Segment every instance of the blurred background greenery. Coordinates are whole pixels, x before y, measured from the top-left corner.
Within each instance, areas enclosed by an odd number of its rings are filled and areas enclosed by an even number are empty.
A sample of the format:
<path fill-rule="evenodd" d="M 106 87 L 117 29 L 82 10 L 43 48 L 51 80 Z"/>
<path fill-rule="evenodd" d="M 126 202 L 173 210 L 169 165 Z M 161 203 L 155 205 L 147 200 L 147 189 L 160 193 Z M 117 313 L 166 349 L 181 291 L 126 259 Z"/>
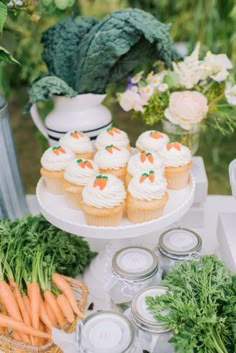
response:
<path fill-rule="evenodd" d="M 14 134 L 16 141 L 21 170 L 27 192 L 34 192 L 36 183 L 39 176 L 40 158 L 45 142 L 34 127 L 30 117 L 23 115 L 24 106 L 27 100 L 27 87 L 40 73 L 46 70 L 41 58 L 42 49 L 40 41 L 42 31 L 68 14 L 74 11 L 82 15 L 101 17 L 118 8 L 131 7 L 138 7 L 153 13 L 161 21 L 172 24 L 171 33 L 176 42 L 186 42 L 189 52 L 199 39 L 205 49 L 209 49 L 216 53 L 227 53 L 235 65 L 236 61 L 236 7 L 235 0 L 180 0 L 176 1 L 170 0 L 78 0 L 74 8 L 61 11 L 54 9 L 42 11 L 40 20 L 36 23 L 32 23 L 27 15 L 22 12 L 8 18 L 1 41 L 1 45 L 5 46 L 21 64 L 21 66 L 0 64 L 0 90 L 9 100 L 9 106 Z M 209 192 L 214 194 L 230 194 L 228 179 L 228 164 L 236 155 L 236 135 L 223 136 L 213 131 L 204 131 L 201 137 L 202 141 L 198 154 L 203 156 L 205 162 L 209 180 Z M 132 142 L 137 138 L 138 134 L 147 128 L 141 120 L 132 121 L 130 114 L 124 113 L 113 99 L 109 99 L 107 103 L 112 110 L 115 123 L 130 134 Z"/>

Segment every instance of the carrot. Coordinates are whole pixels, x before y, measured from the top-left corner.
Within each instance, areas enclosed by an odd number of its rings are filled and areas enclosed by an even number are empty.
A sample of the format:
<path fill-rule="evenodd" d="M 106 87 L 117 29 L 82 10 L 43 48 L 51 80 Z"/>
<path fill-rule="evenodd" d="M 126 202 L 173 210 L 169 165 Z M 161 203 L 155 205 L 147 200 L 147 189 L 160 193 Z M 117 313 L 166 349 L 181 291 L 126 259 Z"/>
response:
<path fill-rule="evenodd" d="M 40 331 L 44 332 L 46 331 L 45 326 L 43 323 L 44 322 L 39 321 L 39 327 Z M 38 338 L 38 345 L 41 346 L 39 345 L 44 345 L 46 343 L 46 339 L 44 338 Z"/>
<path fill-rule="evenodd" d="M 38 329 L 39 327 L 39 321 L 40 303 L 40 291 L 39 284 L 35 281 L 34 281 L 27 284 L 27 289 L 30 301 L 31 309 L 31 314 L 32 326 L 34 329 Z"/>
<path fill-rule="evenodd" d="M 46 290 L 44 293 L 44 298 L 45 300 L 53 311 L 56 317 L 57 321 L 59 324 L 60 328 L 63 328 L 65 325 L 65 320 L 62 312 L 57 303 L 56 299 L 54 295 L 50 290 Z"/>
<path fill-rule="evenodd" d="M 28 326 L 19 320 L 11 318 L 8 316 L 1 314 L 0 315 L 0 327 L 12 328 L 14 330 L 30 335 L 43 338 L 50 339 L 51 339 L 51 335 L 47 333 L 41 331 Z"/>
<path fill-rule="evenodd" d="M 40 296 L 40 319 L 44 325 L 50 329 L 51 331 L 53 327 L 53 325 L 47 313 L 43 299 Z"/>
<path fill-rule="evenodd" d="M 25 306 L 29 315 L 31 321 L 30 303 L 29 297 L 25 294 L 22 298 L 25 304 Z"/>
<path fill-rule="evenodd" d="M 76 302 L 75 298 L 74 293 L 71 287 L 61 275 L 57 273 L 54 273 L 52 276 L 53 283 L 64 293 L 74 312 L 78 317 L 84 319 L 84 316 L 79 309 Z"/>
<path fill-rule="evenodd" d="M 57 327 L 58 325 L 58 323 L 53 311 L 52 310 L 50 306 L 49 306 L 47 302 L 44 302 L 44 305 L 49 318 L 52 323 L 53 327 Z"/>
<path fill-rule="evenodd" d="M 80 281 L 75 279 L 71 277 L 63 276 L 65 275 L 60 275 L 63 279 L 72 284 L 75 286 L 76 286 L 82 289 L 83 291 L 88 293 L 88 289 L 85 284 Z"/>
<path fill-rule="evenodd" d="M 70 324 L 71 323 L 74 321 L 74 314 L 70 304 L 68 301 L 67 297 L 63 294 L 60 294 L 57 298 L 57 302 L 64 315 Z"/>

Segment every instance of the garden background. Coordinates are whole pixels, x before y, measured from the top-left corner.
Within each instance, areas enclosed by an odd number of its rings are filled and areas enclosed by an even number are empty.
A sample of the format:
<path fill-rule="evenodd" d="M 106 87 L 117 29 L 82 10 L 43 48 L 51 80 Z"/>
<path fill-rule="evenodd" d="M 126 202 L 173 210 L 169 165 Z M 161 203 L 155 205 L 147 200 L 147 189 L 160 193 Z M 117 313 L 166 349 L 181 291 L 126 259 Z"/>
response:
<path fill-rule="evenodd" d="M 4 64 L 0 64 L 0 90 L 8 99 L 12 123 L 22 175 L 27 193 L 34 193 L 36 184 L 39 177 L 40 157 L 47 143 L 34 126 L 29 116 L 23 114 L 24 108 L 27 101 L 27 89 L 32 81 L 42 72 L 46 71 L 41 56 L 42 48 L 40 41 L 42 31 L 73 11 L 77 11 L 77 14 L 102 17 L 115 9 L 131 6 L 139 7 L 152 13 L 163 22 L 172 23 L 171 34 L 176 42 L 187 42 L 188 50 L 191 51 L 198 40 L 202 43 L 203 48 L 208 49 L 215 53 L 227 53 L 236 66 L 236 6 L 234 0 L 180 0 L 176 1 L 172 0 L 79 0 L 73 8 L 62 11 L 55 9 L 51 11 L 42 11 L 40 20 L 36 24 L 32 22 L 27 14 L 23 12 L 16 15 L 12 14 L 7 20 L 1 40 L 1 44 L 9 50 L 22 66 Z M 236 157 L 236 134 L 224 136 L 213 130 L 204 130 L 201 135 L 200 148 L 197 154 L 203 156 L 206 166 L 209 182 L 209 194 L 226 194 L 230 193 L 228 178 L 228 163 Z M 106 102 L 112 111 L 115 123 L 118 127 L 127 131 L 133 143 L 141 131 L 149 128 L 140 120 L 132 120 L 131 114 L 125 113 L 120 109 L 114 98 L 109 97 Z"/>

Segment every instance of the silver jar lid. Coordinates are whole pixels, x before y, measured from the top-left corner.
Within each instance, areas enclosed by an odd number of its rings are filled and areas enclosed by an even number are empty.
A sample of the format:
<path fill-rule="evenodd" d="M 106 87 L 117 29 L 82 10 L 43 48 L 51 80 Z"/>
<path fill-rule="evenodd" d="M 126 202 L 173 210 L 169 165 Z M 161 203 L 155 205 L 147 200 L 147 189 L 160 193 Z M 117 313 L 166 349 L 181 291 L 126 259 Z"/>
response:
<path fill-rule="evenodd" d="M 136 294 L 132 301 L 131 306 L 131 314 L 134 322 L 136 326 L 137 326 L 141 329 L 150 333 L 157 334 L 165 333 L 171 331 L 170 329 L 165 327 L 162 323 L 157 321 L 154 316 L 150 311 L 146 303 L 146 297 L 153 296 L 151 297 L 161 296 L 167 293 L 168 288 L 163 286 L 153 286 L 141 290 Z"/>
<path fill-rule="evenodd" d="M 198 257 L 201 251 L 202 247 L 202 240 L 200 236 L 195 232 L 186 228 L 182 228 L 178 227 L 179 228 L 173 228 L 162 233 L 159 240 L 158 247 L 159 251 L 164 255 L 169 258 L 177 260 L 184 260 L 188 257 L 193 258 Z"/>
<path fill-rule="evenodd" d="M 112 260 L 112 268 L 114 275 L 120 277 L 124 280 L 129 281 L 141 281 L 149 278 L 156 274 L 159 268 L 158 263 L 158 259 L 156 254 L 150 250 L 143 247 L 126 247 L 115 253 Z"/>
<path fill-rule="evenodd" d="M 81 331 L 81 345 L 84 352 L 97 353 L 129 353 L 135 344 L 136 335 L 134 327 L 130 320 L 129 321 L 125 315 L 114 312 L 108 311 L 100 311 L 90 315 L 83 321 L 83 325 Z"/>

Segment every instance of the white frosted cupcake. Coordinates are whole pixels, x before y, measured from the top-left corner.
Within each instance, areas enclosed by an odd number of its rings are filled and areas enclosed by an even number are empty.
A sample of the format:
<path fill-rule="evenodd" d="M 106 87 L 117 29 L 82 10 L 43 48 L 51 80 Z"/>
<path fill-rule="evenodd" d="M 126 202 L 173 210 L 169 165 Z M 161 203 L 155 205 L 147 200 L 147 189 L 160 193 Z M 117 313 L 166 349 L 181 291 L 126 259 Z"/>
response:
<path fill-rule="evenodd" d="M 164 208 L 168 200 L 167 186 L 166 179 L 160 174 L 156 173 L 152 170 L 148 171 L 141 174 L 142 175 L 137 175 L 132 178 L 128 186 L 128 190 L 126 202 L 126 208 L 128 219 L 132 222 L 136 223 L 140 223 L 152 220 L 160 217 L 163 213 Z"/>
<path fill-rule="evenodd" d="M 130 156 L 130 152 L 125 148 L 119 147 L 112 144 L 113 145 L 109 145 L 104 148 L 100 149 L 95 155 L 94 159 L 97 164 L 99 168 L 100 173 L 111 174 L 115 175 L 119 178 L 124 182 L 125 182 L 125 177 L 127 169 L 127 164 L 129 160 Z"/>
<path fill-rule="evenodd" d="M 126 184 L 127 186 L 130 180 L 131 180 L 133 176 L 142 174 L 144 172 L 148 170 L 153 170 L 157 173 L 163 174 L 164 170 L 164 164 L 162 160 L 154 154 L 151 152 L 142 151 L 142 152 L 136 154 L 131 157 L 128 163 L 126 178 Z"/>
<path fill-rule="evenodd" d="M 98 168 L 96 163 L 91 160 L 84 159 L 80 158 L 72 161 L 66 166 L 64 174 L 64 186 L 65 198 L 68 205 L 72 208 L 80 208 L 80 204 L 82 199 L 82 191 L 84 187 L 92 177 L 94 177 L 98 172 Z"/>
<path fill-rule="evenodd" d="M 160 157 L 163 159 L 165 167 L 165 174 L 168 183 L 168 187 L 172 189 L 180 189 L 186 187 L 189 181 L 190 173 L 189 175 L 190 168 L 192 164 L 192 156 L 191 152 L 189 148 L 177 142 L 172 142 L 174 143 L 169 143 L 164 146 L 159 153 Z"/>
<path fill-rule="evenodd" d="M 94 152 L 92 144 L 90 140 L 89 136 L 77 130 L 74 130 L 76 131 L 66 133 L 65 135 L 61 137 L 59 143 L 60 143 L 62 147 L 66 147 L 68 148 L 75 153 L 76 157 L 80 158 L 91 159 L 93 158 Z"/>
<path fill-rule="evenodd" d="M 124 212 L 126 192 L 123 184 L 120 179 L 113 175 L 109 174 L 99 174 L 94 178 L 90 179 L 88 183 L 84 188 L 82 192 L 82 200 L 81 207 L 85 214 L 86 223 L 89 225 L 102 226 L 114 226 L 118 225 L 121 221 Z"/>
<path fill-rule="evenodd" d="M 158 153 L 160 149 L 164 146 L 169 142 L 169 138 L 166 134 L 159 132 L 155 130 L 148 130 L 150 131 L 143 132 L 138 138 L 136 142 L 136 146 L 137 148 L 140 152 L 145 151 L 149 151 L 154 153 Z"/>
<path fill-rule="evenodd" d="M 74 153 L 69 149 L 64 147 L 58 146 L 51 147 L 45 151 L 41 158 L 41 163 L 42 167 L 40 171 L 41 175 L 43 176 L 46 183 L 47 187 L 52 193 L 59 194 L 63 193 L 63 180 L 64 170 L 69 162 L 73 160 L 75 157 Z"/>
<path fill-rule="evenodd" d="M 130 142 L 127 133 L 115 127 L 112 127 L 100 133 L 96 140 L 95 145 L 96 149 L 99 150 L 109 145 L 115 145 L 119 147 L 130 149 Z"/>

